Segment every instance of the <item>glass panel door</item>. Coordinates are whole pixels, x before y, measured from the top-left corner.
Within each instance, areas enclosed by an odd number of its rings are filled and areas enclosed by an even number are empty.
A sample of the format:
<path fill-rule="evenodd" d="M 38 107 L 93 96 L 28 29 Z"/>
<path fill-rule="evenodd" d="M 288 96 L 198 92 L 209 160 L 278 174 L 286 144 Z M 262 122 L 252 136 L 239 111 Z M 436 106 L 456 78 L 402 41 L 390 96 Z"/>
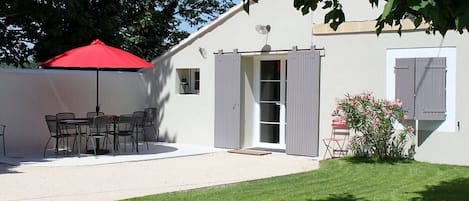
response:
<path fill-rule="evenodd" d="M 284 147 L 285 131 L 285 97 L 286 75 L 286 70 L 285 65 L 282 64 L 282 60 L 260 60 L 259 79 L 259 129 L 259 136 L 258 140 L 260 144 L 270 147 L 280 148 Z"/>

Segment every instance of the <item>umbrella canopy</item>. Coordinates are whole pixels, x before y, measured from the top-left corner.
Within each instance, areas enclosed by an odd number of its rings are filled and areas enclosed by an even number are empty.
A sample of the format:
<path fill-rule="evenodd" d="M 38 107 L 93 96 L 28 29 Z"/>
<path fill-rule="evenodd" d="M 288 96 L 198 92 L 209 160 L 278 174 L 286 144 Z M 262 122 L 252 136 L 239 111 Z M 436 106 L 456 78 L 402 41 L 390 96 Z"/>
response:
<path fill-rule="evenodd" d="M 43 63 L 42 66 L 49 67 L 61 67 L 66 68 L 70 67 L 87 68 L 110 68 L 127 69 L 150 68 L 154 66 L 152 64 L 128 52 L 105 44 L 97 38 L 89 45 L 84 46 L 69 50 Z"/>
<path fill-rule="evenodd" d="M 84 46 L 69 50 L 43 63 L 42 66 L 48 68 L 95 68 L 97 73 L 97 80 L 96 111 L 99 112 L 99 94 L 98 90 L 99 80 L 99 69 L 130 69 L 153 68 L 152 64 L 133 54 L 128 52 L 105 44 L 97 38 L 89 45 Z"/>

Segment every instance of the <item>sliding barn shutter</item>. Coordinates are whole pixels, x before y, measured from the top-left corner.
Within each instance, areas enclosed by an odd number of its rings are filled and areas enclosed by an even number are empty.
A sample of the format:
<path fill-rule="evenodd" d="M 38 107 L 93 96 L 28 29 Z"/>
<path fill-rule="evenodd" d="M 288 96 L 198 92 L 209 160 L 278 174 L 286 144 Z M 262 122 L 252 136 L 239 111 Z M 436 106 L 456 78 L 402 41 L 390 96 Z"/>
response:
<path fill-rule="evenodd" d="M 431 58 L 416 58 L 416 74 L 415 91 L 416 93 L 415 110 L 416 119 L 421 120 L 445 120 L 446 116 L 446 58 L 438 57 Z"/>
<path fill-rule="evenodd" d="M 286 153 L 295 155 L 318 156 L 319 132 L 319 100 L 320 78 L 320 56 L 319 51 L 314 50 L 300 51 L 294 50 L 288 53 L 287 96 L 286 112 L 287 114 L 286 137 Z"/>
<path fill-rule="evenodd" d="M 405 109 L 407 115 L 409 119 L 414 119 L 414 115 L 415 108 L 414 110 L 415 101 L 414 97 L 415 91 L 414 93 L 415 73 L 415 58 L 404 58 L 400 59 L 396 59 L 395 74 L 395 95 L 396 99 L 402 100 L 404 111 Z"/>
<path fill-rule="evenodd" d="M 240 92 L 241 80 L 241 56 L 237 53 L 223 54 L 221 52 L 215 55 L 215 139 L 214 143 L 215 147 L 236 149 L 240 148 L 240 142 L 241 138 L 240 133 L 240 98 L 241 90 Z"/>

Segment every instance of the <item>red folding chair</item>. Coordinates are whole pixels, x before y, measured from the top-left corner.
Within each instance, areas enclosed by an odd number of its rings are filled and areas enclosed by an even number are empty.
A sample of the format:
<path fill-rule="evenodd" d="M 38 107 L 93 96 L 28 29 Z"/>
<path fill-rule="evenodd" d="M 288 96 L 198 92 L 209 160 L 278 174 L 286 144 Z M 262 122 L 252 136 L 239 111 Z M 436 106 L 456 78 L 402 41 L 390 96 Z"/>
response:
<path fill-rule="evenodd" d="M 350 133 L 348 128 L 345 122 L 337 119 L 333 119 L 331 124 L 332 128 L 331 136 L 329 138 L 325 138 L 324 137 L 323 142 L 326 147 L 326 150 L 323 158 L 325 159 L 326 157 L 331 158 L 336 158 L 345 156 L 348 152 L 348 145 Z"/>

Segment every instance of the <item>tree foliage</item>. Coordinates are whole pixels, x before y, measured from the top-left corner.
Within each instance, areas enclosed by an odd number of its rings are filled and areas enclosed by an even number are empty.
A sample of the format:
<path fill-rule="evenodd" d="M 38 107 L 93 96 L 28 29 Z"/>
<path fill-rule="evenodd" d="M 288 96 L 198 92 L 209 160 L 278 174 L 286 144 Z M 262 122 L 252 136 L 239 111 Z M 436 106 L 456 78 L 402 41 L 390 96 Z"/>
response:
<path fill-rule="evenodd" d="M 444 36 L 448 30 L 455 30 L 461 33 L 469 29 L 469 1 L 465 0 L 368 0 L 372 7 L 376 7 L 381 3 L 385 3 L 383 11 L 381 15 L 377 17 L 376 29 L 376 33 L 380 34 L 385 25 L 398 26 L 399 28 L 398 32 L 400 35 L 402 26 L 400 22 L 404 19 L 411 19 L 416 27 L 426 22 L 429 26 L 426 32 L 435 34 L 437 32 Z M 328 23 L 332 29 L 337 30 L 338 26 L 346 20 L 342 7 L 341 0 L 294 0 L 293 6 L 304 14 L 307 14 L 311 11 L 315 11 L 317 8 L 329 10 L 324 18 L 324 23 Z M 245 10 L 249 13 L 249 0 L 243 0 Z"/>
<path fill-rule="evenodd" d="M 188 36 L 187 32 L 179 29 L 180 24 L 185 22 L 192 26 L 197 28 L 218 16 L 234 5 L 232 0 L 210 0 L 204 1 L 182 0 L 144 0 L 140 1 L 128 0 L 88 0 L 84 1 L 74 0 L 4 0 L 0 5 L 0 62 L 22 66 L 32 61 L 44 61 L 69 49 L 88 44 L 94 39 L 98 38 L 110 45 L 122 48 L 146 59 L 150 60 Z"/>

